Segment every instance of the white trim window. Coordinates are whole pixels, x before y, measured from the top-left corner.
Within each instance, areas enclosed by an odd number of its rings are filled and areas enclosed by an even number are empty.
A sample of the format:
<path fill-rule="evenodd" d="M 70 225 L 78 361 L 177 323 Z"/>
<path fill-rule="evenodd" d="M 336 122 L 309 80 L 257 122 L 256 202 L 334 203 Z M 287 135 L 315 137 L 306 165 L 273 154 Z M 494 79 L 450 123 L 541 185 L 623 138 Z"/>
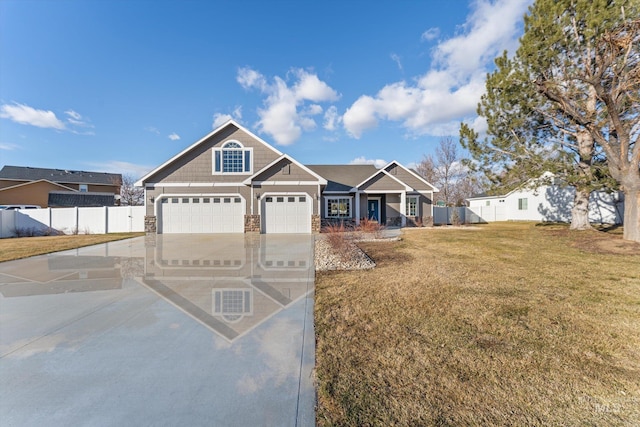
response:
<path fill-rule="evenodd" d="M 88 192 L 88 184 L 79 184 L 79 191 L 82 192 Z"/>
<path fill-rule="evenodd" d="M 413 217 L 419 216 L 418 215 L 418 196 L 407 196 L 406 199 L 406 216 Z"/>
<path fill-rule="evenodd" d="M 213 148 L 212 164 L 213 174 L 251 174 L 253 170 L 252 163 L 252 147 L 244 147 L 239 141 L 229 141 L 218 148 Z"/>
<path fill-rule="evenodd" d="M 325 197 L 325 218 L 351 218 L 352 214 L 352 197 Z"/>
<path fill-rule="evenodd" d="M 519 198 L 518 201 L 518 210 L 528 210 L 528 199 L 526 198 Z"/>

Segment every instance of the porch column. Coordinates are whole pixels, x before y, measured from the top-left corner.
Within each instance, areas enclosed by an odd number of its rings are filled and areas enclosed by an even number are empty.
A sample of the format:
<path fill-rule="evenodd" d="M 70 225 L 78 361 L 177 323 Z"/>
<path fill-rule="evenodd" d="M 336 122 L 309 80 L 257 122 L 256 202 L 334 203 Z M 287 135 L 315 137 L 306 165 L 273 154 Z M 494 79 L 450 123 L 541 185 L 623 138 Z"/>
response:
<path fill-rule="evenodd" d="M 400 212 L 401 214 L 401 225 L 402 227 L 406 226 L 406 191 L 402 191 L 401 194 Z"/>
<path fill-rule="evenodd" d="M 355 221 L 356 225 L 359 225 L 360 223 L 360 194 L 361 193 L 357 192 L 355 194 Z"/>

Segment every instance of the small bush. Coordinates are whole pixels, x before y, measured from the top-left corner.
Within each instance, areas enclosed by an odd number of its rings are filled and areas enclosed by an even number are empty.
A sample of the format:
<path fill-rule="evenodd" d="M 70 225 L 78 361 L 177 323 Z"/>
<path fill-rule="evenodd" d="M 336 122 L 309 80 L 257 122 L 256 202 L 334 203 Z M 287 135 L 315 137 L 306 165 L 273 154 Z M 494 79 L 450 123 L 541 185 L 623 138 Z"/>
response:
<path fill-rule="evenodd" d="M 327 240 L 332 248 L 339 257 L 344 260 L 349 259 L 351 248 L 351 244 L 345 227 L 343 223 L 337 223 L 333 224 L 329 224 L 324 227 L 323 231 L 327 236 Z"/>
<path fill-rule="evenodd" d="M 460 217 L 458 208 L 454 206 L 453 211 L 451 217 L 451 221 L 452 225 L 457 226 L 461 225 L 463 223 Z"/>
<path fill-rule="evenodd" d="M 14 233 L 16 237 L 33 237 L 38 235 L 38 231 L 36 228 L 32 227 L 17 227 L 11 231 Z"/>
<path fill-rule="evenodd" d="M 382 238 L 382 232 L 386 227 L 378 222 L 370 220 L 365 218 L 360 221 L 360 225 L 358 226 L 357 231 L 361 233 L 373 234 L 374 238 L 378 239 Z"/>

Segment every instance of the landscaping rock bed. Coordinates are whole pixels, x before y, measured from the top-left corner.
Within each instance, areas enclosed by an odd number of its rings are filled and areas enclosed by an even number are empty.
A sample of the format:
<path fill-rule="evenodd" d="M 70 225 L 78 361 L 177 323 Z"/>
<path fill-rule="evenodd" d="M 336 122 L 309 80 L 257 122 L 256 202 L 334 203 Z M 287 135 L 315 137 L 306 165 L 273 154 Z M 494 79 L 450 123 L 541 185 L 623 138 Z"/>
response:
<path fill-rule="evenodd" d="M 343 242 L 337 247 L 333 247 L 326 235 L 320 235 L 316 236 L 314 258 L 316 271 L 341 270 L 357 270 L 370 269 L 376 266 L 375 262 L 354 243 L 360 241 L 387 241 L 398 240 L 398 237 L 386 238 L 370 233 L 362 234 L 357 236 L 347 233 Z"/>
<path fill-rule="evenodd" d="M 320 238 L 315 241 L 315 267 L 316 271 L 338 270 L 353 270 L 374 268 L 375 264 L 363 251 L 352 242 L 347 242 L 344 249 L 337 251 L 333 248 L 327 239 Z"/>

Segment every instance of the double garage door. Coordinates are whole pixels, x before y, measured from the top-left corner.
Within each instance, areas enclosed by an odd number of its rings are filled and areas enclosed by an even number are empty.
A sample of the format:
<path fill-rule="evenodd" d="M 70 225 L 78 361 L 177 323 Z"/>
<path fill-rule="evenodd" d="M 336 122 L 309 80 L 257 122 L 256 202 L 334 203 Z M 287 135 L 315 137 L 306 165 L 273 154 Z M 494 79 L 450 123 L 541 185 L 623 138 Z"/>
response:
<path fill-rule="evenodd" d="M 244 215 L 246 211 L 245 200 L 239 196 L 199 196 L 181 195 L 179 196 L 163 196 L 160 201 L 159 208 L 159 232 L 164 234 L 175 233 L 244 233 Z M 262 197 L 262 208 L 261 213 L 263 233 L 310 233 L 312 204 L 308 195 L 274 195 Z"/>
<path fill-rule="evenodd" d="M 263 198 L 262 212 L 263 230 L 264 233 L 311 233 L 311 199 L 306 195 L 274 195 Z"/>
<path fill-rule="evenodd" d="M 215 196 L 197 197 L 184 195 L 180 196 L 162 197 L 160 204 L 160 233 L 244 233 L 244 220 L 245 204 L 244 199 L 238 196 Z"/>

